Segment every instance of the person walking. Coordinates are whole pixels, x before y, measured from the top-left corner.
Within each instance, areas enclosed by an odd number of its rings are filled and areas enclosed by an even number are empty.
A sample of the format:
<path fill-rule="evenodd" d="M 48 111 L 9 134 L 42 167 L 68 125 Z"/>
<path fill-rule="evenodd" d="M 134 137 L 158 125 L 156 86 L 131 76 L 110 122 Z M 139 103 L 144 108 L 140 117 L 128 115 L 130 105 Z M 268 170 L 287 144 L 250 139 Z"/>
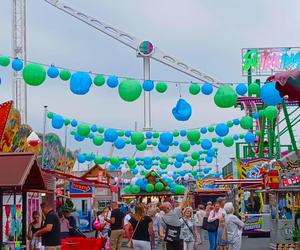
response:
<path fill-rule="evenodd" d="M 222 215 L 219 219 L 218 235 L 217 237 L 218 241 L 217 246 L 218 244 L 218 250 L 227 250 L 227 242 L 226 238 L 227 238 L 226 231 L 226 227 L 225 220 L 226 212 L 224 208 L 225 202 L 226 201 L 225 197 L 219 197 L 217 200 L 217 204 L 218 202 L 220 206 L 220 210 L 222 214 Z M 225 237 L 223 237 L 224 235 Z"/>
<path fill-rule="evenodd" d="M 189 191 L 190 190 L 186 189 L 182 201 L 176 208 L 172 209 L 172 206 L 170 202 L 164 202 L 162 208 L 165 214 L 161 217 L 161 218 L 160 238 L 165 240 L 166 244 L 166 249 L 169 250 L 182 250 L 182 241 L 180 238 L 180 234 L 182 221 L 180 219 L 182 216 L 182 210 L 187 200 L 188 195 Z"/>
<path fill-rule="evenodd" d="M 110 223 L 111 227 L 111 236 L 110 238 L 111 248 L 109 249 L 114 250 L 120 250 L 121 248 L 122 238 L 124 234 L 123 225 L 123 215 L 119 209 L 118 203 L 116 202 L 112 202 L 111 207 L 112 209 L 111 216 L 109 219 L 108 216 L 104 218 L 106 222 Z"/>
<path fill-rule="evenodd" d="M 45 221 L 43 227 L 34 234 L 34 236 L 38 237 L 42 236 L 42 245 L 45 246 L 45 250 L 61 250 L 61 246 L 60 227 L 60 222 L 59 218 L 55 212 L 54 211 L 52 206 L 48 203 L 42 203 L 41 205 L 41 209 L 45 217 Z"/>
<path fill-rule="evenodd" d="M 162 248 L 162 244 L 159 237 L 159 231 L 161 226 L 160 217 L 159 213 L 157 208 L 154 207 L 150 209 L 149 210 L 148 212 L 151 219 L 152 219 L 153 225 L 154 237 L 154 241 L 151 242 L 152 248 L 152 250 L 161 250 Z"/>
<path fill-rule="evenodd" d="M 204 240 L 203 230 L 202 225 L 203 227 L 203 218 L 204 218 L 206 213 L 204 207 L 204 205 L 200 204 L 198 207 L 198 211 L 196 213 L 196 219 L 197 217 L 196 225 L 199 237 L 197 242 L 198 244 L 202 244 Z"/>
<path fill-rule="evenodd" d="M 152 220 L 149 216 L 145 215 L 145 208 L 142 206 L 136 206 L 135 211 L 135 212 L 131 217 L 128 224 L 126 226 L 126 231 L 129 230 L 130 226 L 134 227 L 133 228 L 133 233 L 132 237 L 133 249 L 138 250 L 151 250 L 151 246 L 150 241 L 154 242 L 154 237 L 153 224 Z"/>
<path fill-rule="evenodd" d="M 209 223 L 210 223 L 214 222 L 218 220 L 219 221 L 222 216 L 222 211 L 221 211 L 219 202 L 215 202 L 213 210 L 209 213 L 208 222 Z M 209 231 L 208 233 L 210 248 L 210 250 L 216 250 L 217 248 L 218 242 L 217 238 L 218 234 L 218 226 L 215 231 Z"/>
<path fill-rule="evenodd" d="M 34 234 L 41 228 L 41 224 L 40 215 L 38 211 L 34 211 L 32 214 L 33 221 L 29 224 L 27 236 L 28 240 L 30 240 L 30 242 L 29 246 L 30 250 L 36 250 L 39 242 L 40 242 L 40 238 L 38 237 L 34 237 Z"/>
<path fill-rule="evenodd" d="M 234 208 L 232 203 L 230 202 L 229 202 L 225 204 L 224 208 L 227 214 L 225 218 L 225 222 L 227 227 L 227 238 L 228 242 L 229 250 L 239 250 L 241 249 L 242 237 L 242 230 L 244 226 L 244 223 L 235 215 L 234 214 Z"/>
<path fill-rule="evenodd" d="M 197 241 L 198 236 L 197 235 L 196 220 L 194 216 L 193 215 L 193 209 L 190 207 L 186 207 L 183 211 L 183 217 L 181 218 L 182 222 L 181 231 L 181 238 L 183 241 L 183 250 L 194 250 L 195 246 L 195 244 Z"/>

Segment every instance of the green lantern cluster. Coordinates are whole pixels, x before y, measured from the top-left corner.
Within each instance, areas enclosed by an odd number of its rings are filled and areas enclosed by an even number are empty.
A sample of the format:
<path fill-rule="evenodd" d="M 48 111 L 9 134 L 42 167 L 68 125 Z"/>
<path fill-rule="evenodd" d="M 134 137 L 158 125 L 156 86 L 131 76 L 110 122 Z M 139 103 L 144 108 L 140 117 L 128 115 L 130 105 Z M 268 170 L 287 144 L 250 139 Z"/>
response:
<path fill-rule="evenodd" d="M 217 106 L 221 108 L 227 108 L 235 106 L 237 102 L 237 95 L 236 93 L 231 86 L 227 85 L 222 85 L 217 91 L 214 97 L 214 101 Z"/>
<path fill-rule="evenodd" d="M 45 68 L 38 64 L 28 64 L 24 67 L 23 72 L 23 78 L 26 83 L 31 86 L 38 86 L 42 84 L 45 81 L 46 77 L 46 73 Z"/>
<path fill-rule="evenodd" d="M 123 100 L 128 102 L 132 102 L 138 99 L 140 96 L 142 92 L 142 87 L 138 80 L 123 80 L 120 84 L 118 88 L 119 95 Z"/>
<path fill-rule="evenodd" d="M 174 193 L 180 195 L 180 194 L 184 194 L 185 190 L 185 187 L 181 185 L 176 185 L 174 188 Z"/>

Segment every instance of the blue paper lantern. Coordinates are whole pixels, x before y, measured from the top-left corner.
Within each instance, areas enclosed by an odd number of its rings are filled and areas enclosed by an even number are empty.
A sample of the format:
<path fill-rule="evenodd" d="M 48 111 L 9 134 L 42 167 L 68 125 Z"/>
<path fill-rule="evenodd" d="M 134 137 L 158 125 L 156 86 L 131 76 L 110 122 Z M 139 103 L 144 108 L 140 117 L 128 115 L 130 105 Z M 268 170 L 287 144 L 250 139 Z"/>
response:
<path fill-rule="evenodd" d="M 74 137 L 75 140 L 79 142 L 85 141 L 84 140 L 85 138 L 76 133 Z"/>
<path fill-rule="evenodd" d="M 212 145 L 212 142 L 208 139 L 204 139 L 202 140 L 201 141 L 201 146 L 204 150 L 208 150 L 211 149 Z"/>
<path fill-rule="evenodd" d="M 236 93 L 239 95 L 244 96 L 247 92 L 248 91 L 247 86 L 243 83 L 241 83 L 237 85 L 236 88 Z"/>
<path fill-rule="evenodd" d="M 163 153 L 168 151 L 169 147 L 170 146 L 159 143 L 158 146 L 158 150 Z"/>
<path fill-rule="evenodd" d="M 217 135 L 222 137 L 226 136 L 229 132 L 229 128 L 225 123 L 221 123 L 219 124 L 215 127 L 215 131 Z"/>
<path fill-rule="evenodd" d="M 88 73 L 84 72 L 77 72 L 73 74 L 72 75 L 70 81 L 70 88 L 71 92 L 77 95 L 83 95 L 89 92 L 90 88 L 92 84 L 92 79 Z"/>
<path fill-rule="evenodd" d="M 59 73 L 59 70 L 54 66 L 52 65 L 48 68 L 47 73 L 48 77 L 53 78 L 54 78 L 58 77 Z"/>
<path fill-rule="evenodd" d="M 207 156 L 212 157 L 216 156 L 215 155 L 215 150 L 213 149 L 209 149 L 207 152 Z"/>
<path fill-rule="evenodd" d="M 145 164 L 144 167 L 146 170 L 150 170 L 152 166 L 153 165 L 149 165 Z"/>
<path fill-rule="evenodd" d="M 173 136 L 172 133 L 166 132 L 164 132 L 160 134 L 160 143 L 164 145 L 169 145 L 171 144 L 173 140 Z"/>
<path fill-rule="evenodd" d="M 208 156 L 207 157 L 206 155 L 205 160 L 207 163 L 212 163 L 213 159 L 212 157 Z"/>
<path fill-rule="evenodd" d="M 125 135 L 126 137 L 130 137 L 131 135 L 131 131 L 125 131 Z"/>
<path fill-rule="evenodd" d="M 130 172 L 134 175 L 137 175 L 138 174 L 138 170 L 136 169 L 134 169 Z"/>
<path fill-rule="evenodd" d="M 74 127 L 76 127 L 78 124 L 77 120 L 73 119 L 71 122 L 71 126 Z"/>
<path fill-rule="evenodd" d="M 204 127 L 200 129 L 200 131 L 202 134 L 206 134 L 207 133 L 207 129 L 208 128 Z"/>
<path fill-rule="evenodd" d="M 235 134 L 234 136 L 233 134 L 233 138 L 235 141 L 239 140 L 239 136 Z"/>
<path fill-rule="evenodd" d="M 77 161 L 80 163 L 84 163 L 86 160 L 86 156 L 82 154 L 78 154 L 77 157 Z"/>
<path fill-rule="evenodd" d="M 115 76 L 110 76 L 107 80 L 107 84 L 110 88 L 114 88 L 118 86 L 119 82 L 117 77 Z"/>
<path fill-rule="evenodd" d="M 192 109 L 191 105 L 184 100 L 185 99 L 180 98 L 177 102 L 176 106 L 172 109 L 172 113 L 176 120 L 181 121 L 186 121 L 191 117 L 192 113 Z"/>
<path fill-rule="evenodd" d="M 173 144 L 174 146 L 178 146 L 179 144 L 179 142 L 178 141 L 174 141 Z"/>
<path fill-rule="evenodd" d="M 175 160 L 174 166 L 177 168 L 181 168 L 182 166 L 182 162 L 176 161 Z"/>
<path fill-rule="evenodd" d="M 143 83 L 143 87 L 144 91 L 152 91 L 154 87 L 154 84 L 152 80 L 145 80 Z"/>
<path fill-rule="evenodd" d="M 207 83 L 205 83 L 201 88 L 201 92 L 205 95 L 209 95 L 213 92 L 213 88 L 211 84 Z"/>
<path fill-rule="evenodd" d="M 255 142 L 256 137 L 255 136 L 252 132 L 248 132 L 245 136 L 244 138 L 245 142 L 249 144 Z"/>
<path fill-rule="evenodd" d="M 258 112 L 254 112 L 252 115 L 253 118 L 255 119 L 259 119 L 259 113 Z"/>
<path fill-rule="evenodd" d="M 118 149 L 123 149 L 125 146 L 126 145 L 124 140 L 121 138 L 117 138 L 114 143 L 115 147 Z"/>
<path fill-rule="evenodd" d="M 93 132 L 97 132 L 97 128 L 98 129 L 96 125 L 92 125 L 91 128 L 92 133 Z"/>
<path fill-rule="evenodd" d="M 181 162 L 185 161 L 184 160 L 184 155 L 182 154 L 177 154 L 176 157 L 176 161 Z"/>
<path fill-rule="evenodd" d="M 184 137 L 185 136 L 187 135 L 187 131 L 185 130 L 181 130 L 180 132 L 180 136 Z"/>
<path fill-rule="evenodd" d="M 89 136 L 90 139 L 93 139 L 94 138 L 94 134 L 92 133 L 90 133 Z"/>
<path fill-rule="evenodd" d="M 147 145 L 152 145 L 152 141 L 150 140 L 148 140 L 147 143 Z"/>
<path fill-rule="evenodd" d="M 238 119 L 234 119 L 233 122 L 234 125 L 239 125 L 240 124 L 240 120 Z"/>
<path fill-rule="evenodd" d="M 221 137 L 218 137 L 217 140 L 218 143 L 222 143 L 222 141 L 223 141 Z"/>
<path fill-rule="evenodd" d="M 272 82 L 268 83 L 265 84 L 265 85 L 261 87 L 260 94 L 260 96 L 265 105 L 270 106 L 275 106 L 281 103 L 282 101 L 282 97 L 281 97 L 279 92 L 276 88 L 276 84 Z"/>
<path fill-rule="evenodd" d="M 147 165 L 151 165 L 152 163 L 152 158 L 150 157 L 145 157 L 144 160 L 144 164 Z"/>
<path fill-rule="evenodd" d="M 104 140 L 108 142 L 113 142 L 118 138 L 118 134 L 116 130 L 114 129 L 108 128 L 110 129 L 106 129 L 104 133 Z"/>
<path fill-rule="evenodd" d="M 52 127 L 56 129 L 61 129 L 64 125 L 64 120 L 62 116 L 55 114 L 53 114 L 52 121 Z"/>
<path fill-rule="evenodd" d="M 13 70 L 18 71 L 22 70 L 23 66 L 23 63 L 20 59 L 16 58 L 12 61 L 12 66 Z"/>
<path fill-rule="evenodd" d="M 151 139 L 152 137 L 152 132 L 148 131 L 146 133 L 146 137 L 147 139 Z"/>

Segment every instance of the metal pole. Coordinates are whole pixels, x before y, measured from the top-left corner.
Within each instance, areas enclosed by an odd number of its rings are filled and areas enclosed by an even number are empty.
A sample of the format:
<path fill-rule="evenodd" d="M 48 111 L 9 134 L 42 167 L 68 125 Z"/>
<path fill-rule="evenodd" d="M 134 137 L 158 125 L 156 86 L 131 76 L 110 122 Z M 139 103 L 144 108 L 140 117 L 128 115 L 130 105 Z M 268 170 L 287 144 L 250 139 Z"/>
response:
<path fill-rule="evenodd" d="M 3 216 L 3 192 L 4 191 L 0 190 L 0 219 L 1 217 L 0 222 L 0 226 L 1 230 L 0 237 L 0 246 L 2 249 L 3 245 L 3 233 L 2 233 L 3 231 L 2 230 L 4 229 Z"/>
<path fill-rule="evenodd" d="M 144 91 L 144 130 L 151 130 L 151 106 L 150 91 Z M 144 80 L 150 80 L 150 57 L 143 57 L 143 66 Z"/>
<path fill-rule="evenodd" d="M 65 140 L 64 151 L 65 149 L 64 156 L 64 173 L 66 172 L 67 168 L 67 138 L 68 126 L 65 126 Z M 67 192 L 67 188 L 66 183 L 67 185 L 67 181 L 65 178 L 64 187 L 64 194 L 65 196 Z"/>
<path fill-rule="evenodd" d="M 27 242 L 26 238 L 27 228 L 27 216 L 28 218 L 27 209 L 27 192 L 22 192 L 22 245 L 26 245 L 26 240 Z"/>
<path fill-rule="evenodd" d="M 47 106 L 44 106 L 44 117 L 43 132 L 43 142 L 42 146 L 43 146 L 42 150 L 42 154 L 41 167 L 44 168 L 44 161 L 45 147 L 46 131 L 46 127 L 47 111 L 48 113 L 47 108 Z"/>

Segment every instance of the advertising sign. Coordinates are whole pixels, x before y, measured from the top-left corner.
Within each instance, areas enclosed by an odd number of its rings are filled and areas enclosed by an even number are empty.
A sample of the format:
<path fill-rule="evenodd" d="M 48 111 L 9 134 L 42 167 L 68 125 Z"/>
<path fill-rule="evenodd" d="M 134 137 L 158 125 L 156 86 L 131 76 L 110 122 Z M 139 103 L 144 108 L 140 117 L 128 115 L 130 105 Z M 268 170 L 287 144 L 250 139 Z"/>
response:
<path fill-rule="evenodd" d="M 93 188 L 90 186 L 83 184 L 76 183 L 72 182 L 70 182 L 69 188 L 70 196 L 73 197 L 77 196 L 84 197 L 91 197 L 93 192 Z"/>
<path fill-rule="evenodd" d="M 243 179 L 259 179 L 263 177 L 264 173 L 264 164 L 267 162 L 269 162 L 269 160 L 265 158 L 260 158 L 256 159 L 239 159 L 237 162 L 238 174 L 238 178 Z"/>
<path fill-rule="evenodd" d="M 251 70 L 252 75 L 263 76 L 263 75 L 267 76 L 271 75 L 275 73 L 293 69 L 300 69 L 300 48 L 296 47 L 292 48 L 246 48 L 242 49 L 243 67 L 243 75 L 247 75 L 249 70 Z"/>
<path fill-rule="evenodd" d="M 243 221 L 244 221 L 245 226 L 244 229 L 244 233 L 254 231 L 258 229 L 262 229 L 263 222 L 263 218 L 262 215 L 248 215 L 246 214 Z"/>

